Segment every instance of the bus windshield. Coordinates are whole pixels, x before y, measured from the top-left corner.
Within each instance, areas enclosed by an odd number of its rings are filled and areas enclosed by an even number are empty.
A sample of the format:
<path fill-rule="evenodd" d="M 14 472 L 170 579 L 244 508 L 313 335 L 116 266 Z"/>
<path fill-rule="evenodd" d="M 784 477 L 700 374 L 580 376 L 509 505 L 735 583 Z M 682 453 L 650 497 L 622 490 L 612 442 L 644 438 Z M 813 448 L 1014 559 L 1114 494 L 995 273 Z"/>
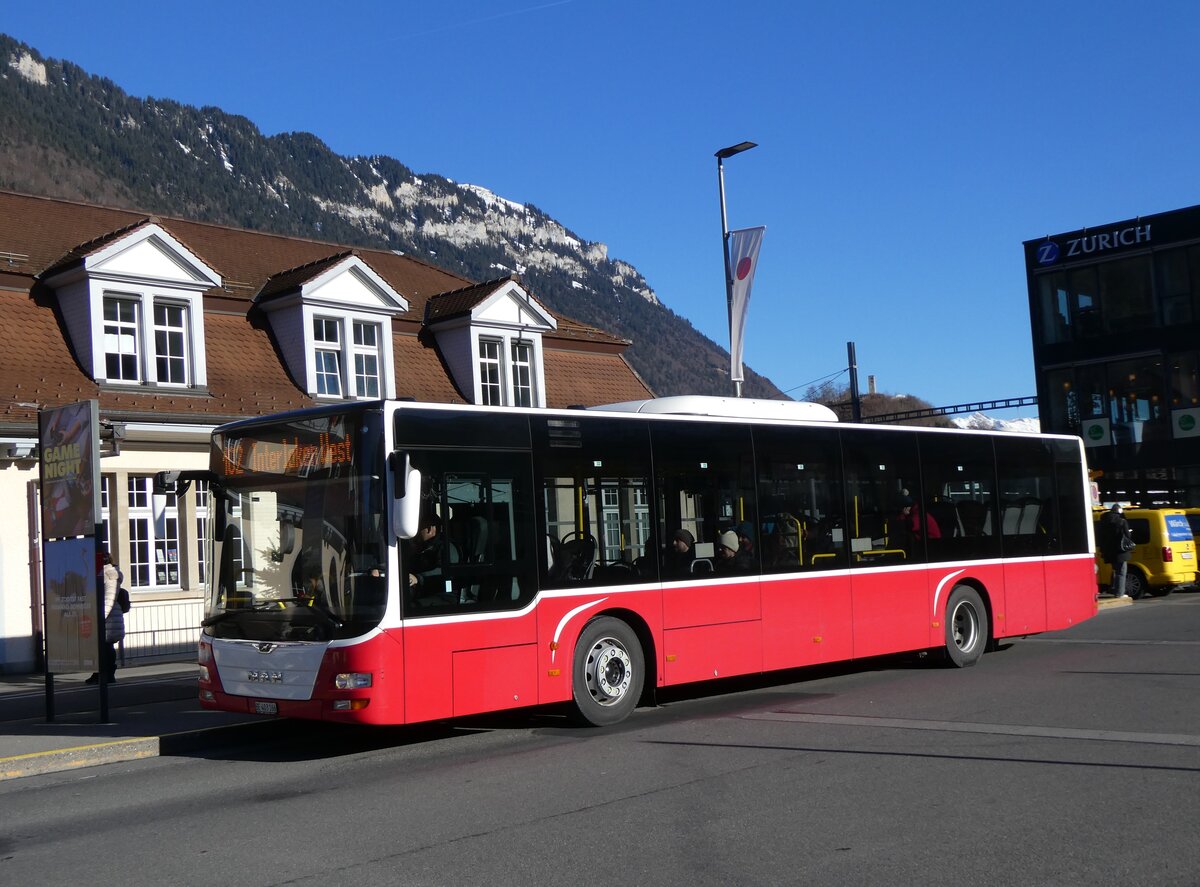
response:
<path fill-rule="evenodd" d="M 331 411 L 267 423 L 245 423 L 214 435 L 210 464 L 214 478 L 209 509 L 213 524 L 213 576 L 203 625 L 210 636 L 261 641 L 322 641 L 361 635 L 380 623 L 387 597 L 387 548 L 381 414 L 377 408 Z"/>

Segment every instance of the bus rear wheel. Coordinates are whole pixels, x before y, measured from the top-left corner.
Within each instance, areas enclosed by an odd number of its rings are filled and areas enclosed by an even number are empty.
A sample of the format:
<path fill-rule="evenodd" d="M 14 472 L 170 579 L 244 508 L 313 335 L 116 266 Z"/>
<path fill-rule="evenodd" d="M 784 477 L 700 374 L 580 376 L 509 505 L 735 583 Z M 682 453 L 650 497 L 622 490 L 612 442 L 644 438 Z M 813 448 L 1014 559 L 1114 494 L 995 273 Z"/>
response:
<path fill-rule="evenodd" d="M 587 725 L 604 726 L 616 724 L 628 716 L 636 706 L 641 695 L 645 676 L 644 654 L 636 635 L 627 623 L 611 617 L 598 617 L 585 626 L 575 647 L 573 678 L 573 696 L 579 719 Z"/>
<path fill-rule="evenodd" d="M 960 668 L 972 666 L 978 662 L 988 644 L 989 636 L 989 623 L 986 609 L 978 592 L 969 586 L 961 585 L 953 589 L 947 602 L 945 625 L 945 649 L 949 664 Z"/>

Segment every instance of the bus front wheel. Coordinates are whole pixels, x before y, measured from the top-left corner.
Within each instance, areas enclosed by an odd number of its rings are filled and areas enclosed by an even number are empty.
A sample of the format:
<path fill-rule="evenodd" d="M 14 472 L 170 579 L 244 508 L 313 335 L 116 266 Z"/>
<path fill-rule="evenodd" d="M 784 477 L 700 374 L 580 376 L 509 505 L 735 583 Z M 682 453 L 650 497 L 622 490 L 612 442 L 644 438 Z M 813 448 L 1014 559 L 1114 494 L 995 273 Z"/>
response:
<path fill-rule="evenodd" d="M 989 627 L 987 611 L 978 592 L 968 586 L 960 585 L 953 589 L 947 603 L 945 625 L 945 648 L 949 664 L 959 668 L 972 666 L 980 659 L 988 643 Z"/>
<path fill-rule="evenodd" d="M 644 654 L 636 635 L 627 623 L 611 617 L 599 617 L 588 623 L 581 634 L 575 648 L 573 676 L 573 697 L 579 718 L 587 725 L 606 726 L 618 723 L 629 715 L 636 706 L 641 695 L 645 676 Z"/>

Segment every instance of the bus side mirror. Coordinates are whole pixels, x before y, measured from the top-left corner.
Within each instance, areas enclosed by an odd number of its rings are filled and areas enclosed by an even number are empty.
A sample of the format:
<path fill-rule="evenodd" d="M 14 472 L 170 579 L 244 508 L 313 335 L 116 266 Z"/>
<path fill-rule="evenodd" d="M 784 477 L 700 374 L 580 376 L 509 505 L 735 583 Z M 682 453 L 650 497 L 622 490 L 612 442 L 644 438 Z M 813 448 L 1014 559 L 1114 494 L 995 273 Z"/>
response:
<path fill-rule="evenodd" d="M 419 530 L 421 503 L 421 471 L 413 467 L 407 453 L 396 453 L 393 459 L 394 488 L 395 494 L 392 511 L 394 532 L 397 538 L 404 539 L 414 538 Z"/>
<path fill-rule="evenodd" d="M 177 470 L 175 471 L 159 471 L 154 475 L 153 486 L 153 494 L 160 495 L 177 492 L 177 486 L 181 472 Z"/>

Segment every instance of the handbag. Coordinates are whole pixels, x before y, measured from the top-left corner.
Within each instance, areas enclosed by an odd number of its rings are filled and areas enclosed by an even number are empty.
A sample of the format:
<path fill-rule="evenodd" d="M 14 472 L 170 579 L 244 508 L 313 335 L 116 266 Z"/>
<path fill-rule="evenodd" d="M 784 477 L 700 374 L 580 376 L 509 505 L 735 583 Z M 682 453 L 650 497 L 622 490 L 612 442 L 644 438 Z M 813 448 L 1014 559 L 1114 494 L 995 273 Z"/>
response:
<path fill-rule="evenodd" d="M 1120 550 L 1123 552 L 1128 552 L 1133 550 L 1136 546 L 1136 544 L 1129 535 L 1122 535 L 1120 542 Z"/>

